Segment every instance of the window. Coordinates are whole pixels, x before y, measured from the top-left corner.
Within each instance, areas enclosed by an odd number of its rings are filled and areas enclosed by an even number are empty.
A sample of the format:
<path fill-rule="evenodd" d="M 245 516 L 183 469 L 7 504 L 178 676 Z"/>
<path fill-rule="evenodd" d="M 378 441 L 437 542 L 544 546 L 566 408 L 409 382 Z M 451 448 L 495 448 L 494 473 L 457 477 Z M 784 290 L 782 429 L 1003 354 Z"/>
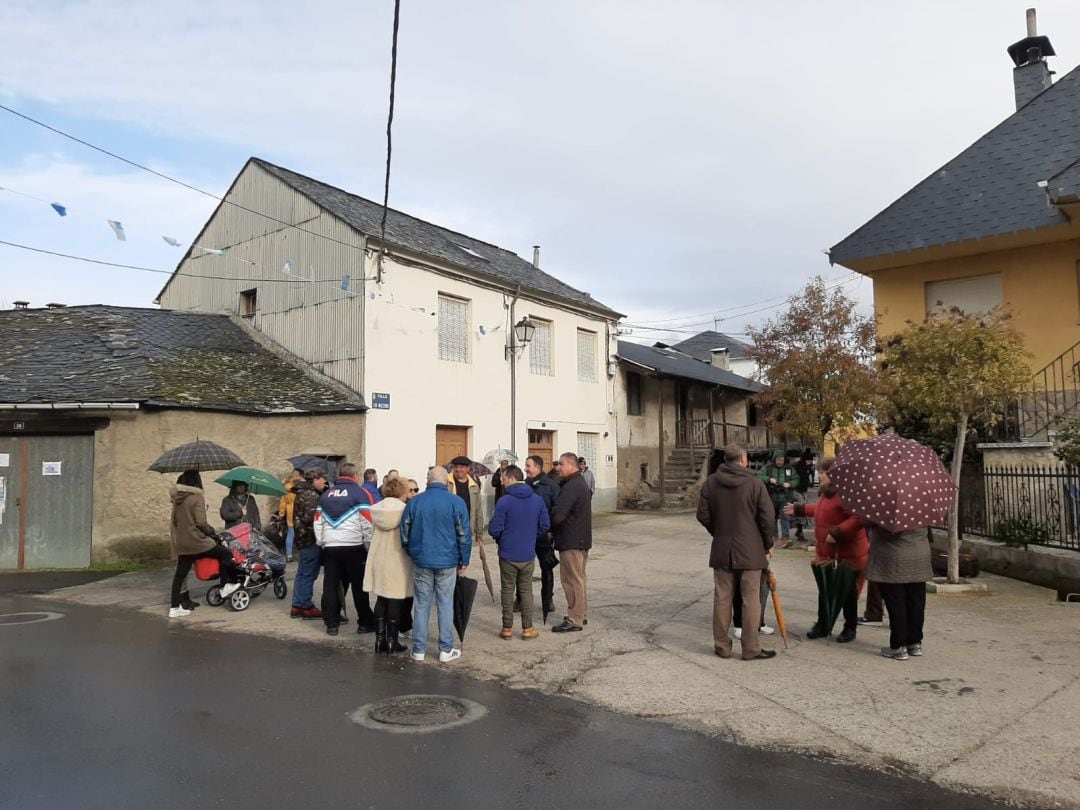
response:
<path fill-rule="evenodd" d="M 239 312 L 242 317 L 249 318 L 255 316 L 257 305 L 257 289 L 250 289 L 240 292 Z"/>
<path fill-rule="evenodd" d="M 439 309 L 438 337 L 439 343 L 439 359 L 464 363 L 469 363 L 469 301 L 443 295 L 439 295 L 438 301 Z"/>
<path fill-rule="evenodd" d="M 596 466 L 598 439 L 598 434 L 594 433 L 585 433 L 579 432 L 577 435 L 577 451 L 578 455 L 585 458 L 589 468 L 595 470 Z"/>
<path fill-rule="evenodd" d="M 928 282 L 925 285 L 926 307 L 927 316 L 956 307 L 968 314 L 985 314 L 1003 303 L 1002 276 L 998 274 L 967 278 Z"/>
<path fill-rule="evenodd" d="M 531 319 L 535 329 L 532 339 L 529 345 L 529 364 L 531 373 L 541 375 L 552 376 L 552 323 L 547 321 Z"/>
<path fill-rule="evenodd" d="M 597 382 L 597 333 L 588 330 L 578 329 L 577 334 L 577 346 L 578 380 L 586 382 Z"/>
<path fill-rule="evenodd" d="M 633 372 L 626 372 L 626 379 L 627 414 L 639 416 L 643 414 L 642 395 L 642 378 L 640 374 Z"/>

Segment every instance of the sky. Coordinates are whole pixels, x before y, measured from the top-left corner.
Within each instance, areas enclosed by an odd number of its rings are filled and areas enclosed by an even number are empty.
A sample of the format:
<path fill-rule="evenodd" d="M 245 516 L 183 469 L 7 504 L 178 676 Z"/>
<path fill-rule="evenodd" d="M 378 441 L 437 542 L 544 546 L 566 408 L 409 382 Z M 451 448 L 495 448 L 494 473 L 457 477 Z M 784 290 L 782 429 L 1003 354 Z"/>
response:
<path fill-rule="evenodd" d="M 1014 111 L 1009 44 L 1025 36 L 1025 3 L 998 0 L 755 2 L 716 0 L 546 0 L 542 3 L 499 0 L 402 0 L 390 202 L 393 207 L 530 257 L 539 243 L 543 269 L 626 315 L 625 335 L 634 340 L 677 339 L 714 326 L 733 335 L 781 313 L 783 301 L 818 273 L 846 290 L 869 312 L 873 284 L 828 261 L 825 251 Z M 95 145 L 220 196 L 250 156 L 258 156 L 371 199 L 382 200 L 393 3 L 389 0 L 282 2 L 278 0 L 5 0 L 0 6 L 0 103 Z M 0 111 L 0 241 L 170 272 L 184 253 L 161 236 L 190 244 L 217 202 Z M 0 308 L 14 302 L 151 306 L 167 275 L 88 264 L 0 245 Z M 1055 45 L 1050 67 L 1062 75 L 1080 62 L 1080 3 L 1043 0 L 1038 27 Z M 106 219 L 122 221 L 128 241 L 117 241 Z M 62 219 L 45 203 L 55 201 L 69 209 Z"/>

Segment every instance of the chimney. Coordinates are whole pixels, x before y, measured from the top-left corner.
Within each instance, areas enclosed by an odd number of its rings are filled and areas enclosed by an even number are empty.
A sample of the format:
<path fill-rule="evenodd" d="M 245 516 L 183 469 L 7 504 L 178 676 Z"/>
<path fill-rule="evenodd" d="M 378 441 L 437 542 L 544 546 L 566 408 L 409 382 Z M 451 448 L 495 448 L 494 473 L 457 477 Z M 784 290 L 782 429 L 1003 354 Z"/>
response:
<path fill-rule="evenodd" d="M 1027 10 L 1027 37 L 1008 47 L 1007 51 L 1015 65 L 1013 74 L 1015 101 L 1018 110 L 1051 86 L 1052 71 L 1047 66 L 1046 57 L 1056 55 L 1048 37 L 1037 35 L 1036 9 L 1031 8 Z"/>
<path fill-rule="evenodd" d="M 720 369 L 730 371 L 730 357 L 728 348 L 717 348 L 711 350 L 711 365 Z"/>
<path fill-rule="evenodd" d="M 533 245 L 533 264 L 534 268 L 539 269 L 540 267 L 540 245 Z"/>

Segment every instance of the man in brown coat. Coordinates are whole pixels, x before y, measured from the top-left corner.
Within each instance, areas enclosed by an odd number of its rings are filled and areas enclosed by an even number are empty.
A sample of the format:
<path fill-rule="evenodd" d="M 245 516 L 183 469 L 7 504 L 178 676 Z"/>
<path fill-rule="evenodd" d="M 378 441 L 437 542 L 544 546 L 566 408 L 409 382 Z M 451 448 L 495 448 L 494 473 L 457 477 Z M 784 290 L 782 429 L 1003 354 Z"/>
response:
<path fill-rule="evenodd" d="M 741 640 L 743 660 L 762 660 L 775 657 L 776 651 L 761 649 L 758 630 L 761 622 L 761 608 L 758 596 L 762 573 L 771 554 L 776 526 L 775 510 L 765 485 L 749 470 L 746 450 L 736 445 L 728 445 L 724 451 L 724 462 L 702 487 L 696 518 L 713 535 L 709 564 L 714 570 L 714 602 L 713 625 L 715 655 L 724 658 L 732 657 L 732 642 L 728 634 L 732 616 L 732 597 L 737 579 L 741 588 L 743 628 Z"/>

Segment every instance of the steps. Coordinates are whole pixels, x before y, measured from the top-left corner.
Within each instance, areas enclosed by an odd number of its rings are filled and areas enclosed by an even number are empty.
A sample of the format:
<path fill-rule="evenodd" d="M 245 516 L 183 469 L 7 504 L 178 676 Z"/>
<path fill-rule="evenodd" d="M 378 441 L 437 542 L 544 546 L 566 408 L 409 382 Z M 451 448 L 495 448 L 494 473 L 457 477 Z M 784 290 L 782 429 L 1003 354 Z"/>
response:
<path fill-rule="evenodd" d="M 687 447 L 679 447 L 674 449 L 665 461 L 663 480 L 666 500 L 685 498 L 685 494 L 688 488 L 698 480 L 702 467 L 707 464 L 712 450 L 705 447 L 691 449 Z"/>

